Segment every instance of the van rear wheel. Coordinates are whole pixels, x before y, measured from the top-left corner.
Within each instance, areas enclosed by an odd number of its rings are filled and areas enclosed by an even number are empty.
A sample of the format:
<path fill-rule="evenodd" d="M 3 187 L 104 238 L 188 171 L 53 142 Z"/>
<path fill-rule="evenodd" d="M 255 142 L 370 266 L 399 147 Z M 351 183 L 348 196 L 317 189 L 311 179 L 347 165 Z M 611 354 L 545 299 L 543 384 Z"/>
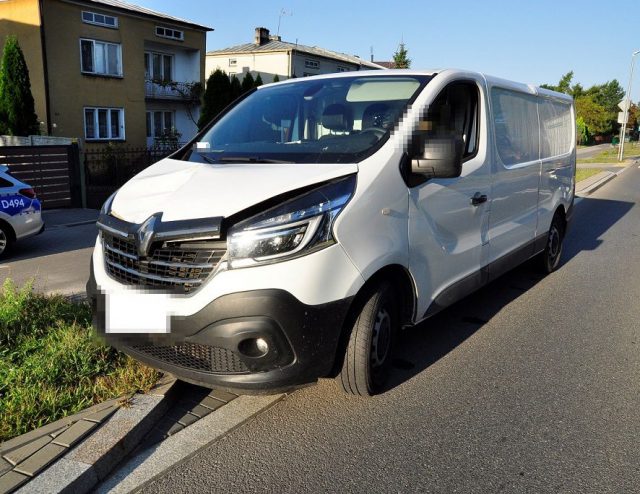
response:
<path fill-rule="evenodd" d="M 538 264 L 540 269 L 544 274 L 548 274 L 556 270 L 559 265 L 563 247 L 565 225 L 560 215 L 556 214 L 553 219 L 548 233 L 547 242 L 544 250 L 540 255 L 539 253 Z"/>
<path fill-rule="evenodd" d="M 345 392 L 361 396 L 370 396 L 380 392 L 386 380 L 392 357 L 392 352 L 397 334 L 398 318 L 397 303 L 390 284 L 384 283 L 369 291 L 361 305 L 352 329 L 339 379 Z"/>

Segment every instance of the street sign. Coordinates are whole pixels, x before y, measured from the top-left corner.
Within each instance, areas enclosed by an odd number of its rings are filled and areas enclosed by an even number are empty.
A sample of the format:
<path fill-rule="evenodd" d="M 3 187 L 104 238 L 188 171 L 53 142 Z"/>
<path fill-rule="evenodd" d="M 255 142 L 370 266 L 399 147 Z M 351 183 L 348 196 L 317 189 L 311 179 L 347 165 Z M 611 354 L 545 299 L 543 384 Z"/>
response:
<path fill-rule="evenodd" d="M 618 116 L 617 123 L 622 124 L 624 123 L 624 117 L 625 113 L 626 112 L 622 111 L 618 113 Z"/>
<path fill-rule="evenodd" d="M 629 99 L 623 99 L 618 105 L 618 106 L 624 113 L 624 111 L 628 111 L 631 105 L 631 103 Z"/>

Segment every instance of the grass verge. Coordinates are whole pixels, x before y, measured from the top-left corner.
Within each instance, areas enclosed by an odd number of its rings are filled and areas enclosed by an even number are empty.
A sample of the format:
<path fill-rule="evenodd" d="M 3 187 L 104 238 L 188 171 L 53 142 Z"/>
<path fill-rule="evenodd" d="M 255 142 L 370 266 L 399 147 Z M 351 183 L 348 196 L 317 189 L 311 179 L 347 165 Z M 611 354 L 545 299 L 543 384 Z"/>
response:
<path fill-rule="evenodd" d="M 82 410 L 94 404 L 131 392 L 149 390 L 160 376 L 158 372 L 105 345 L 96 338 L 91 326 L 91 312 L 88 303 L 75 303 L 62 296 L 47 296 L 35 293 L 30 283 L 18 289 L 11 280 L 7 279 L 0 290 L 0 442 Z"/>
<path fill-rule="evenodd" d="M 588 178 L 601 172 L 606 170 L 599 169 L 597 168 L 578 168 L 576 171 L 576 183 L 577 183 Z"/>
<path fill-rule="evenodd" d="M 611 163 L 618 164 L 618 146 L 605 150 L 593 157 L 587 158 L 578 158 L 577 163 L 585 164 L 592 163 Z M 623 159 L 628 159 L 640 156 L 640 144 L 635 142 L 631 143 L 625 143 Z"/>

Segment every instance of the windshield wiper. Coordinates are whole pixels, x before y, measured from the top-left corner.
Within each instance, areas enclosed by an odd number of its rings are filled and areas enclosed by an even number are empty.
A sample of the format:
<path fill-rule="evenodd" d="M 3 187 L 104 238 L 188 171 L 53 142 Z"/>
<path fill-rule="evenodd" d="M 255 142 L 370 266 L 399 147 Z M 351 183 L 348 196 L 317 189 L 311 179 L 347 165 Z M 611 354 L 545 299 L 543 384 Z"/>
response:
<path fill-rule="evenodd" d="M 290 164 L 294 162 L 289 161 L 270 159 L 258 157 L 224 157 L 220 156 L 217 160 L 211 162 L 220 163 L 252 163 L 275 164 Z"/>

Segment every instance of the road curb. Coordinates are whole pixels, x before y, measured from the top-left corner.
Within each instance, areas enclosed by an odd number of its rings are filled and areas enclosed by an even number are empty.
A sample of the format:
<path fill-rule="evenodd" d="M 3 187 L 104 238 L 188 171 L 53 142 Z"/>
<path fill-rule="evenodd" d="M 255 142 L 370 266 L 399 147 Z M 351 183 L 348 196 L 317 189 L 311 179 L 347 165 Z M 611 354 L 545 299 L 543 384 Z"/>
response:
<path fill-rule="evenodd" d="M 576 184 L 576 195 L 587 196 L 591 194 L 624 172 L 631 166 L 638 164 L 640 160 L 632 160 L 625 166 L 616 172 L 608 171 L 603 171 Z M 581 189 L 580 184 L 583 184 Z"/>
<path fill-rule="evenodd" d="M 159 381 L 158 385 L 146 394 L 134 394 L 93 406 L 84 411 L 30 432 L 2 444 L 2 455 L 11 462 L 13 454 L 15 464 L 10 472 L 13 477 L 0 484 L 0 492 L 12 492 L 19 487 L 18 493 L 49 492 L 70 492 L 83 494 L 92 490 L 102 480 L 107 477 L 120 461 L 135 448 L 170 406 L 176 395 L 178 381 L 167 375 Z"/>
<path fill-rule="evenodd" d="M 168 470 L 176 467 L 212 443 L 220 439 L 284 398 L 284 394 L 267 396 L 240 396 L 220 409 L 197 422 L 164 440 L 156 446 L 140 453 L 129 461 L 94 491 L 100 494 L 111 493 L 127 493 L 139 489 L 162 475 Z"/>

